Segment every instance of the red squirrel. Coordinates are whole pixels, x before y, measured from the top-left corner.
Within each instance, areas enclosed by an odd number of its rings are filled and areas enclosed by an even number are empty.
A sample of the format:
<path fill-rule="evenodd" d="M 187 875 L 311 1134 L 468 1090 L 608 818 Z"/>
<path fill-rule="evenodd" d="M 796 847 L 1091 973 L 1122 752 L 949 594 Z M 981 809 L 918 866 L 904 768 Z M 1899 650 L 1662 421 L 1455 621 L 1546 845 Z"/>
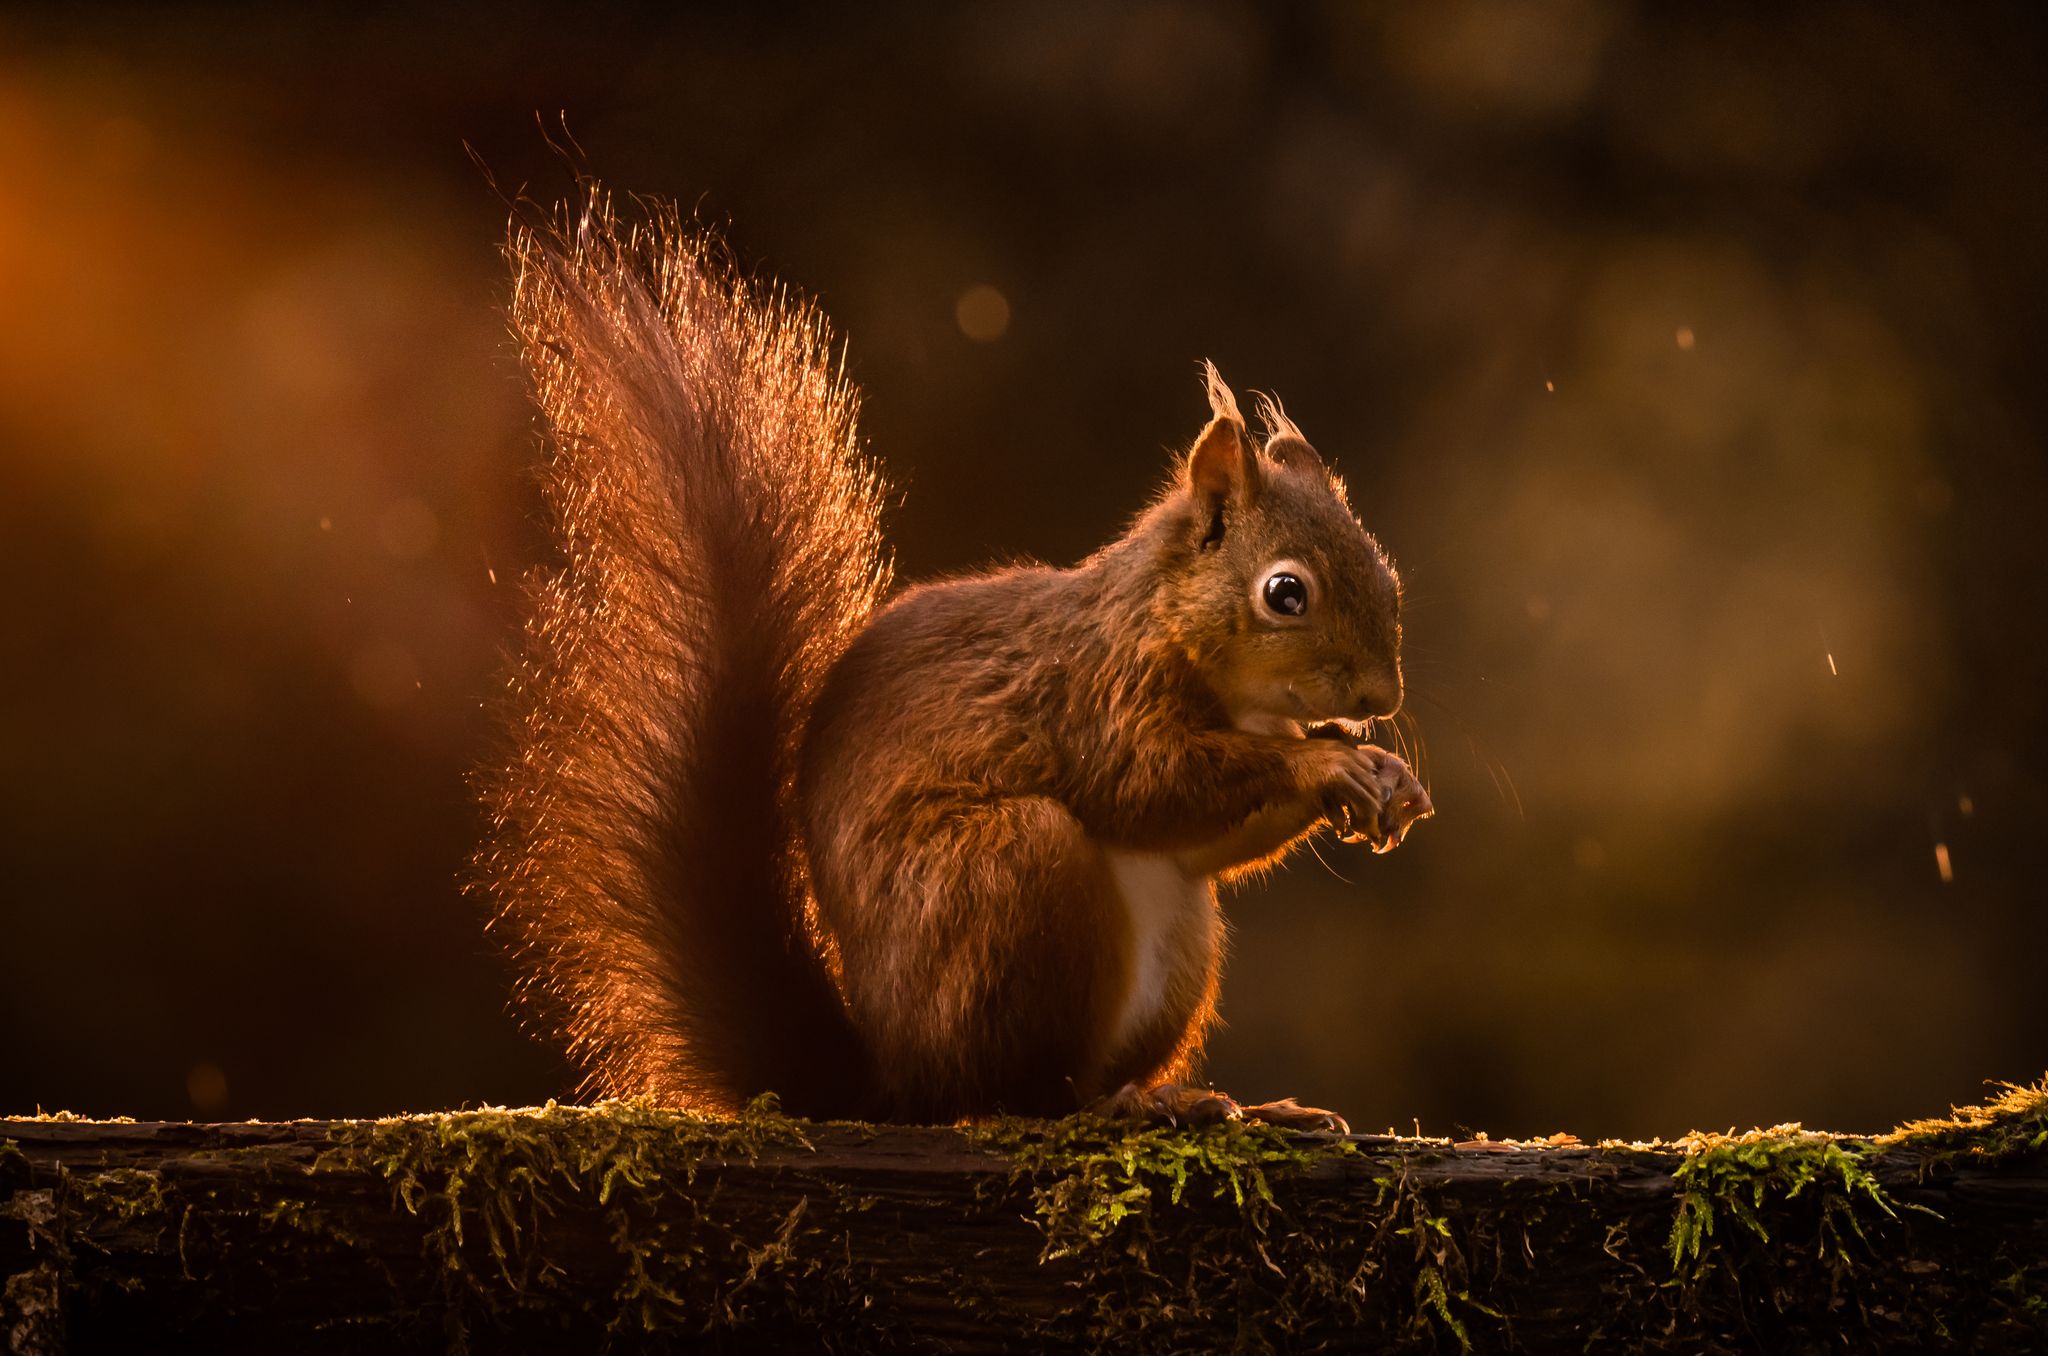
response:
<path fill-rule="evenodd" d="M 1303 737 L 1394 712 L 1402 699 L 1398 579 L 1336 479 L 1275 401 L 1259 398 L 1266 437 L 1256 440 L 1213 364 L 1204 369 L 1211 416 L 1161 492 L 1119 539 L 1070 569 L 1025 565 L 923 584 L 893 595 L 879 523 L 885 490 L 856 435 L 857 401 L 815 307 L 739 275 L 713 241 L 656 204 L 628 225 L 594 185 L 554 224 L 514 223 L 511 321 L 548 437 L 543 489 L 560 564 L 530 580 L 531 612 L 507 701 L 505 757 L 481 777 L 491 825 L 476 866 L 529 995 L 558 1014 L 591 1091 L 723 1112 L 770 1091 L 794 1114 L 919 1121 L 1090 1110 L 1150 1119 L 1250 1118 L 1341 1131 L 1341 1117 L 1289 1101 L 1246 1107 L 1190 1082 L 1215 1008 L 1225 932 L 1213 884 L 1269 865 L 1326 823 L 1390 849 L 1433 806 L 1401 760 L 1360 740 Z"/>

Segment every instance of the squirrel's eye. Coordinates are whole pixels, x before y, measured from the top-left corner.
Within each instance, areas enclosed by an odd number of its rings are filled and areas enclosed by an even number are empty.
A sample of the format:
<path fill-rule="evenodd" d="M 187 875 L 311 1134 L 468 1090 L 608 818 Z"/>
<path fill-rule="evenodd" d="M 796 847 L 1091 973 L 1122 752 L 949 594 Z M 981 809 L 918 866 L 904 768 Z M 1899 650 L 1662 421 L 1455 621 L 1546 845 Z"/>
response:
<path fill-rule="evenodd" d="M 1263 597 L 1266 607 L 1279 616 L 1300 617 L 1308 610 L 1308 593 L 1306 585 L 1298 576 L 1284 571 L 1268 577 L 1263 587 Z"/>

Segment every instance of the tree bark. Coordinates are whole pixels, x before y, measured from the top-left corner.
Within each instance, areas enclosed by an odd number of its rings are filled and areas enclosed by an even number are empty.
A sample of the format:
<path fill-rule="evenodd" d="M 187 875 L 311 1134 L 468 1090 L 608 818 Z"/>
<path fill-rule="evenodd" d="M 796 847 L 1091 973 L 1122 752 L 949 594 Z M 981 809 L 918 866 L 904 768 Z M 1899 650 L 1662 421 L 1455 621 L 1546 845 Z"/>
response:
<path fill-rule="evenodd" d="M 1710 1146 L 1590 1147 L 1301 1136 L 1238 1126 L 1175 1133 L 1077 1121 L 971 1130 L 809 1124 L 758 1111 L 727 1123 L 628 1104 L 347 1122 L 208 1124 L 0 1119 L 0 1331 L 14 1352 L 161 1348 L 169 1336 L 221 1350 L 931 1349 L 985 1351 L 1053 1348 L 1362 1350 L 1402 1341 L 1449 1350 L 2041 1349 L 2048 1341 L 2048 1154 L 2025 1136 L 1883 1144 L 1785 1132 Z"/>

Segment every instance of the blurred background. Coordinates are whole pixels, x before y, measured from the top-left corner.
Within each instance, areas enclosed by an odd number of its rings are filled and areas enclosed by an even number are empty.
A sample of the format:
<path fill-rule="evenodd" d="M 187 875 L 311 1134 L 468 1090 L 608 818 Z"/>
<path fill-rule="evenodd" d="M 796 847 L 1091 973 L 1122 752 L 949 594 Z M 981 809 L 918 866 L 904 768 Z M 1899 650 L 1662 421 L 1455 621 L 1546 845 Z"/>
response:
<path fill-rule="evenodd" d="M 385 1113 L 569 1095 L 575 1073 L 507 1013 L 510 978 L 456 884 L 478 824 L 463 778 L 490 742 L 481 711 L 518 620 L 517 579 L 544 557 L 532 473 L 539 445 L 504 334 L 504 195 L 565 193 L 562 118 L 590 169 L 621 189 L 676 198 L 726 229 L 741 260 L 818 296 L 848 339 L 869 436 L 903 494 L 889 524 L 904 578 L 1025 554 L 1071 562 L 1119 530 L 1205 415 L 1194 364 L 1209 355 L 1240 388 L 1272 388 L 1340 471 L 1407 578 L 1411 705 L 1440 815 L 1385 860 L 1331 845 L 1231 903 L 1236 937 L 1210 1073 L 1240 1096 L 1301 1095 L 1374 1128 L 1634 1136 L 1785 1120 L 1873 1130 L 2048 1067 L 2048 782 L 2048 487 L 2042 331 L 2048 323 L 2048 53 L 2022 8 L 1452 2 L 1424 5 L 1010 4 L 762 16 L 496 3 L 412 15 L 361 5 L 0 14 L 0 1079 L 0 1110 L 226 1118 Z"/>

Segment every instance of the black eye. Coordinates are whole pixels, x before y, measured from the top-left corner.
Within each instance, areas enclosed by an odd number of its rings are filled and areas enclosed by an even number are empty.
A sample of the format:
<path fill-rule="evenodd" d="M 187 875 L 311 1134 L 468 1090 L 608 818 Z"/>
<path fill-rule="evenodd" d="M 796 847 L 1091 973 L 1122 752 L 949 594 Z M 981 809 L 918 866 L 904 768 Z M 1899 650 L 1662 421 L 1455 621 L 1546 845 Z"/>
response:
<path fill-rule="evenodd" d="M 1263 587 L 1263 597 L 1266 607 L 1277 615 L 1299 617 L 1305 614 L 1308 608 L 1308 591 L 1303 581 L 1293 573 L 1279 572 L 1269 577 Z"/>

